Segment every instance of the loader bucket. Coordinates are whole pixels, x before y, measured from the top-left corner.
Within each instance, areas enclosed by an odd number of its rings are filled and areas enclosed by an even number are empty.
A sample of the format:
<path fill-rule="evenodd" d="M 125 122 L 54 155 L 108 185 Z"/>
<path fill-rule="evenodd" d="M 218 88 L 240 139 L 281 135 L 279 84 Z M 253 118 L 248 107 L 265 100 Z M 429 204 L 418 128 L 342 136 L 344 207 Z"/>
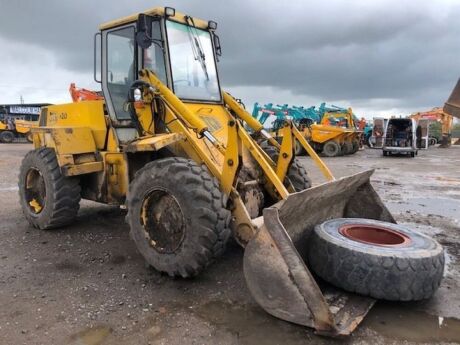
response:
<path fill-rule="evenodd" d="M 454 117 L 460 118 L 460 79 L 459 79 L 451 94 L 449 98 L 445 104 L 443 110 L 446 113 Z"/>
<path fill-rule="evenodd" d="M 265 209 L 263 213 L 263 221 L 256 234 L 247 244 L 244 255 L 244 273 L 247 285 L 256 302 L 271 315 L 293 323 L 315 328 L 317 333 L 332 336 L 348 335 L 355 329 L 375 302 L 374 299 L 345 292 L 324 283 L 320 287 L 308 269 L 308 263 L 305 262 L 308 239 L 315 225 L 332 218 L 355 217 L 381 220 L 395 223 L 394 219 L 370 184 L 370 177 L 373 171 L 367 171 L 317 186 L 291 195 L 271 207 Z"/>

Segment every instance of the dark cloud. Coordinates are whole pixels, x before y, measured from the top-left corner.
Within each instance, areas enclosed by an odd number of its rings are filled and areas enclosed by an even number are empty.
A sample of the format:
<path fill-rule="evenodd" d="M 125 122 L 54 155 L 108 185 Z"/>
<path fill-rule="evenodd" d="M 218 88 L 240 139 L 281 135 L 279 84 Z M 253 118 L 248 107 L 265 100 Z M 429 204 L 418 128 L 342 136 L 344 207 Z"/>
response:
<path fill-rule="evenodd" d="M 460 34 L 460 3 L 445 1 L 329 1 L 325 2 L 285 1 L 207 1 L 172 1 L 167 4 L 194 16 L 216 20 L 223 47 L 224 56 L 220 64 L 222 81 L 229 87 L 272 87 L 290 91 L 293 95 L 303 95 L 320 100 L 347 100 L 363 104 L 369 99 L 389 99 L 388 107 L 410 108 L 442 105 L 460 74 L 459 60 L 460 48 L 458 41 Z M 46 49 L 52 53 L 59 65 L 69 70 L 88 73 L 92 70 L 92 37 L 100 23 L 152 7 L 151 1 L 97 1 L 83 0 L 75 2 L 53 0 L 31 1 L 14 1 L 0 0 L 0 37 L 7 41 L 24 43 Z"/>

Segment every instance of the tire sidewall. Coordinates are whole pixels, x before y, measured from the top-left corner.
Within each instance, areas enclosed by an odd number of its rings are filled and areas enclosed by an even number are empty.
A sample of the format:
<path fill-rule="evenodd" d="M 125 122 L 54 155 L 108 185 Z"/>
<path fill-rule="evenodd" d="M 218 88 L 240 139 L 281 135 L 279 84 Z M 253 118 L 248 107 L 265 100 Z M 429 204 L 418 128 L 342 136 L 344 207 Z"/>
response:
<path fill-rule="evenodd" d="M 12 143 L 15 137 L 13 133 L 10 131 L 5 131 L 0 133 L 0 141 L 4 143 Z"/>
<path fill-rule="evenodd" d="M 176 188 L 164 185 L 166 184 L 161 182 L 164 181 L 156 176 L 154 176 L 150 184 L 146 180 L 142 188 L 133 188 L 132 193 L 139 193 L 136 194 L 141 201 L 134 206 L 129 208 L 130 218 L 133 220 L 130 222 L 131 228 L 131 233 L 139 250 L 147 260 L 150 256 L 155 255 L 159 261 L 167 261 L 173 257 L 183 255 L 189 245 L 197 242 L 193 235 L 193 230 L 196 226 L 193 218 L 187 217 L 187 215 L 194 214 L 195 210 L 191 210 L 189 206 L 184 204 L 183 196 L 184 191 L 179 192 Z M 156 190 L 164 191 L 171 195 L 175 198 L 181 209 L 184 222 L 185 225 L 184 236 L 178 249 L 172 253 L 160 253 L 148 243 L 148 241 L 144 235 L 144 228 L 140 221 L 140 217 L 143 203 L 146 197 Z M 162 269 L 166 270 L 166 267 Z"/>
<path fill-rule="evenodd" d="M 194 191 L 187 191 L 187 181 L 177 181 L 168 172 L 168 165 L 161 167 L 155 165 L 157 161 L 136 176 L 135 180 L 131 184 L 128 199 L 128 221 L 131 231 L 131 235 L 139 251 L 149 264 L 159 271 L 166 272 L 171 275 L 181 275 L 185 277 L 195 275 L 210 263 L 214 254 L 211 249 L 207 248 L 203 241 L 218 241 L 218 235 L 214 232 L 219 220 L 219 214 L 209 214 L 215 201 L 212 191 L 203 189 Z M 179 247 L 172 253 L 161 253 L 151 246 L 145 232 L 144 227 L 141 223 L 141 216 L 142 206 L 147 196 L 155 190 L 162 190 L 174 197 L 181 209 L 185 227 L 183 237 Z M 188 266 L 198 265 L 202 267 L 193 267 L 185 273 L 184 268 Z M 203 173 L 202 168 L 194 163 L 196 169 Z M 208 174 L 210 184 L 213 178 Z M 198 196 L 200 200 L 191 200 Z M 229 225 L 227 220 L 224 226 Z"/>
<path fill-rule="evenodd" d="M 44 149 L 37 149 L 29 152 L 22 161 L 19 177 L 19 188 L 20 200 L 24 215 L 28 220 L 31 223 L 35 226 L 41 228 L 44 226 L 44 221 L 49 217 L 52 210 L 52 205 L 54 202 L 54 194 L 52 191 L 52 182 L 51 173 L 45 161 L 40 156 L 40 151 Z M 26 180 L 27 174 L 30 169 L 35 169 L 39 171 L 43 177 L 45 185 L 46 198 L 45 199 L 45 205 L 41 211 L 42 212 L 36 214 L 30 211 L 30 205 L 27 204 L 25 189 L 26 189 Z"/>
<path fill-rule="evenodd" d="M 336 142 L 332 141 L 329 141 L 325 143 L 323 147 L 323 154 L 328 157 L 332 157 L 340 155 L 340 147 Z M 334 148 L 333 150 L 331 149 Z"/>
<path fill-rule="evenodd" d="M 327 221 L 314 227 L 316 235 L 328 242 L 334 243 L 336 246 L 365 254 L 394 257 L 411 258 L 416 258 L 437 255 L 443 250 L 440 244 L 431 238 L 427 236 L 400 225 L 374 220 L 369 220 L 353 218 L 340 218 Z M 356 241 L 348 238 L 339 233 L 339 227 L 348 224 L 363 224 L 381 226 L 403 234 L 412 240 L 405 246 L 379 246 Z"/>

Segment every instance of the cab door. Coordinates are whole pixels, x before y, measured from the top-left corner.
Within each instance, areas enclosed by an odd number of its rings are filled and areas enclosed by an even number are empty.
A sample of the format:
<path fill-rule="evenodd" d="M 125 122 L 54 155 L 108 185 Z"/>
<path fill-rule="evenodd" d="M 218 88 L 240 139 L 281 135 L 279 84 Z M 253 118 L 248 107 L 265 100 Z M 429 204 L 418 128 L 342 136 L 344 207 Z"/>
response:
<path fill-rule="evenodd" d="M 417 148 L 422 149 L 428 149 L 429 143 L 429 120 L 427 119 L 420 119 L 417 124 L 416 136 Z"/>
<path fill-rule="evenodd" d="M 371 139 L 370 141 L 374 148 L 382 148 L 384 143 L 385 122 L 385 118 L 373 118 L 373 125 Z"/>
<path fill-rule="evenodd" d="M 130 86 L 137 77 L 137 46 L 135 42 L 135 23 L 126 25 L 111 29 L 106 30 L 102 32 L 102 88 L 108 112 L 117 137 L 120 144 L 130 141 L 138 136 L 137 130 L 131 118 L 127 104 Z"/>

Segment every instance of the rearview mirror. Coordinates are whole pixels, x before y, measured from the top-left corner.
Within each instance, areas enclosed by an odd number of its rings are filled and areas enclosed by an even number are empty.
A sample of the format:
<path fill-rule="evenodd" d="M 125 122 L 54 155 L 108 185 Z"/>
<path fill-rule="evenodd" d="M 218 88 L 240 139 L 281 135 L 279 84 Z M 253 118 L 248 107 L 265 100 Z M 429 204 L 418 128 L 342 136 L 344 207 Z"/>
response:
<path fill-rule="evenodd" d="M 146 49 L 150 47 L 152 43 L 152 39 L 151 37 L 153 17 L 143 14 L 139 14 L 136 26 L 137 28 L 136 37 L 136 41 L 139 46 L 144 49 Z"/>

